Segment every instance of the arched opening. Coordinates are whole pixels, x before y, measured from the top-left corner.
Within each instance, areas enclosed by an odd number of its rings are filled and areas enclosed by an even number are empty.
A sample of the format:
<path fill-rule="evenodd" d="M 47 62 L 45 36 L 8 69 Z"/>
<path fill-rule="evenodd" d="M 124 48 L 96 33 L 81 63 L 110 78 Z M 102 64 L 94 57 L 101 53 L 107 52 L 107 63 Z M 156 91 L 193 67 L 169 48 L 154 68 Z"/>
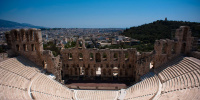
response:
<path fill-rule="evenodd" d="M 31 44 L 32 51 L 35 51 L 35 45 L 33 44 Z"/>
<path fill-rule="evenodd" d="M 118 59 L 118 54 L 116 53 L 115 52 L 113 58 L 114 56 L 114 61 L 117 61 Z"/>
<path fill-rule="evenodd" d="M 101 62 L 101 57 L 100 53 L 96 53 L 96 62 Z"/>
<path fill-rule="evenodd" d="M 27 32 L 26 35 L 26 41 L 29 41 L 29 36 Z"/>
<path fill-rule="evenodd" d="M 175 44 L 173 42 L 171 50 L 171 54 L 175 54 Z"/>
<path fill-rule="evenodd" d="M 113 75 L 113 78 L 116 79 L 117 79 L 118 75 L 118 67 L 113 67 L 113 73 L 112 71 Z"/>
<path fill-rule="evenodd" d="M 72 53 L 68 53 L 68 59 L 72 59 L 73 57 L 72 58 Z"/>
<path fill-rule="evenodd" d="M 84 75 L 85 71 L 84 73 L 84 67 L 80 67 L 80 75 Z"/>
<path fill-rule="evenodd" d="M 20 49 L 19 45 L 16 45 L 16 50 L 19 51 L 20 51 Z"/>
<path fill-rule="evenodd" d="M 90 60 L 92 60 L 94 59 L 93 53 L 90 53 L 90 58 L 89 56 Z"/>
<path fill-rule="evenodd" d="M 154 62 L 152 60 L 149 65 L 150 69 L 154 69 Z"/>
<path fill-rule="evenodd" d="M 129 59 L 129 57 L 128 53 L 126 53 L 124 54 L 125 60 L 126 61 L 130 60 Z"/>
<path fill-rule="evenodd" d="M 83 54 L 81 53 L 79 53 L 79 60 L 83 60 Z"/>
<path fill-rule="evenodd" d="M 83 44 L 83 42 L 82 41 L 78 41 L 78 48 L 82 48 Z"/>
<path fill-rule="evenodd" d="M 96 72 L 96 76 L 100 76 L 101 74 L 101 67 L 97 67 Z"/>
<path fill-rule="evenodd" d="M 103 61 L 106 61 L 107 59 L 107 54 L 105 53 L 103 53 Z"/>
<path fill-rule="evenodd" d="M 27 45 L 25 44 L 23 44 L 23 50 L 26 51 L 27 51 Z"/>
<path fill-rule="evenodd" d="M 18 36 L 17 31 L 14 31 L 15 42 L 16 41 L 18 40 Z"/>
<path fill-rule="evenodd" d="M 36 40 L 35 39 L 35 32 L 33 30 L 32 35 L 32 41 Z"/>
<path fill-rule="evenodd" d="M 21 40 L 24 41 L 25 33 L 23 29 L 21 32 Z"/>

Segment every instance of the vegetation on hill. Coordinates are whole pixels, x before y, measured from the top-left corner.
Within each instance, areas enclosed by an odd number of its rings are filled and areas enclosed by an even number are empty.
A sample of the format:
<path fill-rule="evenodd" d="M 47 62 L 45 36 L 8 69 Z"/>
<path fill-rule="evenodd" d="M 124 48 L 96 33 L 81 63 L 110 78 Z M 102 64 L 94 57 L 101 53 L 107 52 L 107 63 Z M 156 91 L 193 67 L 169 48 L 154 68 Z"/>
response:
<path fill-rule="evenodd" d="M 73 42 L 67 42 L 64 47 L 67 48 L 75 47 L 76 43 L 77 42 L 71 41 Z"/>
<path fill-rule="evenodd" d="M 60 54 L 60 51 L 58 47 L 56 47 L 56 44 L 55 44 L 51 41 L 45 44 L 43 44 L 44 51 L 45 50 L 51 50 L 54 56 L 56 56 Z"/>
<path fill-rule="evenodd" d="M 156 40 L 160 39 L 164 39 L 169 38 L 167 39 L 172 39 L 174 38 L 175 30 L 181 26 L 189 26 L 192 32 L 192 36 L 200 38 L 200 23 L 194 22 L 175 21 L 174 21 L 168 21 L 158 20 L 151 23 L 147 24 L 146 24 L 139 26 L 135 27 L 131 27 L 130 29 L 123 30 L 125 31 L 121 34 L 124 35 L 126 35 L 125 36 L 140 40 L 142 44 L 138 45 L 139 48 L 143 46 L 142 45 L 148 44 L 149 47 L 146 47 L 150 50 L 144 50 L 146 51 L 150 51 L 154 49 L 152 48 L 155 41 Z M 141 50 L 143 51 L 142 48 Z"/>

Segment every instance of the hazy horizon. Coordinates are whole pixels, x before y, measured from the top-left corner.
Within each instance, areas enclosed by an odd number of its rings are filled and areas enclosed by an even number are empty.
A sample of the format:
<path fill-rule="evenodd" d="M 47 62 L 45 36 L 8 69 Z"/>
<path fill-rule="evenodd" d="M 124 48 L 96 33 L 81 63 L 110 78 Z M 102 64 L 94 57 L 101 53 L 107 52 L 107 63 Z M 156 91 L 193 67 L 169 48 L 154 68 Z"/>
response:
<path fill-rule="evenodd" d="M 1 6 L 0 7 L 0 19 L 12 21 L 20 23 L 26 23 L 38 26 L 42 26 L 52 28 L 127 28 L 140 25 L 158 20 L 164 20 L 166 16 L 168 20 L 185 21 L 196 22 L 200 22 L 200 1 L 198 0 L 61 0 L 57 1 L 49 0 L 32 0 L 28 1 L 24 0 L 11 0 L 7 1 L 0 1 Z"/>

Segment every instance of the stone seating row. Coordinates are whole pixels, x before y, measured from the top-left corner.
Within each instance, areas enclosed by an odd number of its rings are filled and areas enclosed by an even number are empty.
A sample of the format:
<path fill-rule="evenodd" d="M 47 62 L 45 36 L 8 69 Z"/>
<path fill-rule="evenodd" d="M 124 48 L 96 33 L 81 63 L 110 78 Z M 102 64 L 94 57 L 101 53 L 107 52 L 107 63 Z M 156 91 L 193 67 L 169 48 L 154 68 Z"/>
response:
<path fill-rule="evenodd" d="M 35 91 L 32 91 L 31 95 L 32 93 L 32 98 L 36 100 L 71 100 L 71 99 L 57 96 L 55 95 L 44 93 L 39 92 Z"/>
<path fill-rule="evenodd" d="M 32 82 L 31 91 L 35 91 L 37 92 L 44 93 L 60 97 L 61 98 L 71 98 L 72 96 L 71 90 L 61 84 L 57 83 L 55 80 L 51 79 L 45 75 L 41 73 L 38 73 L 39 75 L 37 79 L 36 79 Z"/>
<path fill-rule="evenodd" d="M 188 88 L 184 89 L 175 91 L 168 92 L 161 94 L 158 100 L 200 100 L 200 94 L 199 96 L 200 90 L 200 88 L 191 88 L 189 89 Z"/>
<path fill-rule="evenodd" d="M 16 88 L 17 87 L 12 87 L 5 85 L 0 84 L 0 100 L 32 100 L 28 94 L 28 92 L 22 89 Z"/>
<path fill-rule="evenodd" d="M 140 82 L 126 89 L 126 95 L 125 100 L 127 100 L 136 98 L 145 97 L 143 98 L 147 97 L 146 98 L 150 97 L 150 98 L 154 96 L 157 92 L 158 91 L 158 87 L 159 83 L 158 83 L 159 81 L 157 76 L 155 75 L 153 76 L 149 73 L 147 73 L 146 76 L 146 78 L 145 78 Z"/>
<path fill-rule="evenodd" d="M 75 98 L 78 100 L 117 100 L 119 92 L 120 91 L 108 90 L 75 90 Z"/>
<path fill-rule="evenodd" d="M 29 82 L 30 84 L 30 80 L 27 79 L 14 73 L 8 71 L 1 68 L 0 69 L 0 100 L 31 100 L 30 95 L 29 97 L 27 89 Z"/>
<path fill-rule="evenodd" d="M 13 73 L 0 68 L 0 84 L 9 86 L 14 87 L 16 87 L 20 89 L 25 89 L 23 90 L 27 89 L 28 83 L 29 85 L 30 80 L 27 80 L 27 79 L 23 77 Z"/>
<path fill-rule="evenodd" d="M 177 62 L 171 66 L 168 67 L 163 69 L 162 71 L 158 73 L 159 79 L 160 77 L 161 82 L 163 82 L 167 81 L 171 79 L 187 73 L 191 73 L 189 72 L 200 69 L 200 65 L 199 65 L 194 62 L 193 62 L 186 58 L 182 58 L 184 59 L 182 60 L 177 63 Z M 193 73 L 192 75 L 189 74 L 190 77 L 193 77 Z"/>
<path fill-rule="evenodd" d="M 187 58 L 189 57 L 182 57 L 180 61 L 176 62 L 170 66 L 169 66 L 166 68 L 162 69 L 162 71 L 157 74 L 162 82 L 162 93 L 165 92 L 175 91 L 181 89 L 191 88 L 198 87 L 200 84 L 200 65 L 197 63 Z M 179 57 L 178 59 L 180 59 Z M 170 63 L 172 63 L 171 61 Z"/>
<path fill-rule="evenodd" d="M 28 79 L 29 79 L 35 75 L 36 73 L 36 71 L 32 68 L 28 67 L 23 64 L 23 62 L 20 62 L 16 59 L 18 58 L 11 58 L 9 59 L 4 61 L 0 63 L 0 68 L 2 68 L 14 73 L 15 73 Z"/>

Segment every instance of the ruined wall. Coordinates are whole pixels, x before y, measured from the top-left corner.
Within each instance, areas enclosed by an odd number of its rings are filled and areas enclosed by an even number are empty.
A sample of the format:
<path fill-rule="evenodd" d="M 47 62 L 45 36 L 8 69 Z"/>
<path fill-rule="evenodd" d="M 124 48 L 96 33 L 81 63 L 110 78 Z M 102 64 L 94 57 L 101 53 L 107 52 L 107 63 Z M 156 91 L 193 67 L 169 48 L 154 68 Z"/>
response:
<path fill-rule="evenodd" d="M 5 33 L 6 39 L 8 45 L 11 50 L 9 50 L 8 55 L 13 56 L 21 55 L 27 58 L 38 65 L 45 69 L 49 72 L 54 74 L 55 76 L 56 74 L 57 79 L 60 80 L 61 76 L 59 76 L 60 74 L 59 70 L 61 70 L 59 67 L 60 57 L 54 57 L 51 52 L 52 51 L 47 51 L 43 50 L 43 46 L 42 39 L 41 31 L 42 30 L 33 28 L 31 29 L 14 29 L 10 31 Z"/>
<path fill-rule="evenodd" d="M 200 52 L 196 51 L 193 51 L 191 54 L 191 56 L 196 57 L 194 58 L 200 59 Z"/>
<path fill-rule="evenodd" d="M 80 72 L 84 72 L 83 77 L 86 79 L 94 79 L 96 75 L 96 70 L 101 69 L 101 79 L 104 80 L 112 79 L 113 77 L 113 73 L 117 73 L 118 74 L 118 78 L 123 79 L 121 78 L 128 79 L 128 78 L 135 79 L 133 78 L 135 75 L 135 63 L 134 63 L 136 60 L 136 49 L 86 49 L 84 45 L 85 44 L 84 41 L 79 39 L 76 44 L 77 44 L 75 48 L 65 49 L 61 50 L 62 59 L 63 67 L 63 76 L 71 76 L 76 77 L 78 78 L 82 73 Z M 83 45 L 79 45 L 80 43 L 81 41 Z"/>
<path fill-rule="evenodd" d="M 97 48 L 91 49 L 86 49 L 84 40 L 80 39 L 77 40 L 76 47 L 67 49 L 61 49 L 61 56 L 54 57 L 51 51 L 47 50 L 43 50 L 41 31 L 38 29 L 19 29 L 21 30 L 16 29 L 10 31 L 5 34 L 8 45 L 11 49 L 9 54 L 22 55 L 39 65 L 45 69 L 49 72 L 54 74 L 57 78 L 56 79 L 60 81 L 61 80 L 61 76 L 65 78 L 73 79 L 77 79 L 82 78 L 91 80 L 97 77 L 103 80 L 116 80 L 114 79 L 122 80 L 126 80 L 139 81 L 141 76 L 147 73 L 155 68 L 157 68 L 166 63 L 170 60 L 180 55 L 186 55 L 190 54 L 198 58 L 200 54 L 195 52 L 191 53 L 192 46 L 194 38 L 191 36 L 191 32 L 189 26 L 182 26 L 176 30 L 175 39 L 172 40 L 168 39 L 164 39 L 156 40 L 154 46 L 154 50 L 151 52 L 144 52 L 140 53 L 135 49 L 95 49 Z"/>
<path fill-rule="evenodd" d="M 40 29 L 15 29 L 8 32 L 7 32 L 5 36 L 6 36 L 6 39 L 9 47 L 11 48 L 12 52 L 14 52 L 15 55 L 22 55 L 27 58 L 29 59 L 38 65 L 42 66 L 42 59 L 41 55 L 43 51 L 43 49 L 42 38 Z"/>

